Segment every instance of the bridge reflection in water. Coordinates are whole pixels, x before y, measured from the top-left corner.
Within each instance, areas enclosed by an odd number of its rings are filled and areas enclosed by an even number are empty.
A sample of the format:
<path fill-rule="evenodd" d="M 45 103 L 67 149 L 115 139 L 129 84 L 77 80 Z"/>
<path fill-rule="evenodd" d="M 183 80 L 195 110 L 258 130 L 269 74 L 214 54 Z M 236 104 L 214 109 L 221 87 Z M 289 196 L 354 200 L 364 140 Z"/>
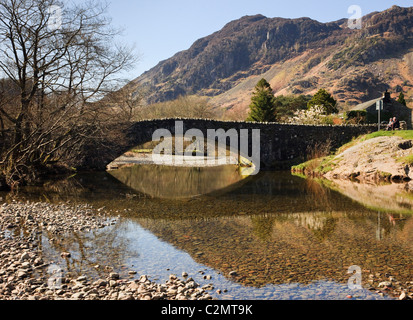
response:
<path fill-rule="evenodd" d="M 236 166 L 224 166 L 200 168 L 192 167 L 172 167 L 152 165 L 136 166 L 124 167 L 118 170 L 109 171 L 110 174 L 122 183 L 136 191 L 154 198 L 167 199 L 188 199 L 217 191 L 231 187 L 235 188 L 240 182 L 249 177 L 240 175 L 240 169 Z"/>

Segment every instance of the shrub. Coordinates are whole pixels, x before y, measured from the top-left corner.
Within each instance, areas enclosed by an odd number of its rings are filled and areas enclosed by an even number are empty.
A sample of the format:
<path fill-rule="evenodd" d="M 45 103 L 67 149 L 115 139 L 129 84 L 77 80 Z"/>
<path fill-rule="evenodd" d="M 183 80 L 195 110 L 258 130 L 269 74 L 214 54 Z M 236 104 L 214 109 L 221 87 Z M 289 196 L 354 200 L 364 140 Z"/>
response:
<path fill-rule="evenodd" d="M 337 105 L 337 101 L 333 98 L 333 96 L 324 89 L 320 89 L 308 103 L 308 107 L 309 109 L 315 106 L 322 106 L 324 110 L 324 113 L 328 115 L 336 113 L 338 113 Z"/>
<path fill-rule="evenodd" d="M 326 115 L 325 111 L 323 106 L 314 106 L 307 110 L 300 110 L 295 113 L 293 118 L 289 119 L 288 123 L 292 124 L 305 125 L 329 125 L 334 124 L 333 117 Z"/>
<path fill-rule="evenodd" d="M 367 111 L 363 110 L 358 110 L 354 111 L 351 111 L 346 114 L 346 122 L 353 124 L 363 124 L 366 122 L 367 118 Z"/>

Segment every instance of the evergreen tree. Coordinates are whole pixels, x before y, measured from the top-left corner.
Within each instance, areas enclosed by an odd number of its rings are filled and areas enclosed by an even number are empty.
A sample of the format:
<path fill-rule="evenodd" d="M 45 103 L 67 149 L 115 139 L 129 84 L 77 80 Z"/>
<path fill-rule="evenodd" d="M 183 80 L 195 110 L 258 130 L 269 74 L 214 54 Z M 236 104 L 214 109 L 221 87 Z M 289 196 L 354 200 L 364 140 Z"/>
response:
<path fill-rule="evenodd" d="M 256 122 L 276 122 L 276 100 L 271 87 L 269 83 L 265 79 L 261 79 L 256 86 L 251 100 L 250 111 L 247 121 Z"/>
<path fill-rule="evenodd" d="M 325 110 L 325 114 L 328 115 L 340 112 L 337 108 L 337 102 L 330 93 L 329 93 L 324 89 L 320 89 L 313 98 L 309 101 L 308 105 L 308 109 L 309 109 L 315 106 L 322 106 Z"/>
<path fill-rule="evenodd" d="M 399 97 L 397 101 L 405 106 L 407 106 L 407 105 L 404 94 L 402 93 L 404 92 L 400 92 L 400 93 Z"/>

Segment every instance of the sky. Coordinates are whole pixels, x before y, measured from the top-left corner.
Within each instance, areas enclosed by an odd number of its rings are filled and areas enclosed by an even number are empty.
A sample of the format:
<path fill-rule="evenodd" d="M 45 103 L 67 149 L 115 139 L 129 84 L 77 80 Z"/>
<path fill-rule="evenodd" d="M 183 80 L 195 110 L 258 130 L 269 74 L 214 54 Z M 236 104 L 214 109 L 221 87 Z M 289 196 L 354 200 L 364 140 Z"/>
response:
<path fill-rule="evenodd" d="M 379 0 L 343 0 L 339 1 L 325 0 L 260 0 L 256 1 L 248 0 L 107 0 L 109 4 L 107 13 L 112 19 L 112 23 L 115 27 L 123 29 L 122 37 L 118 38 L 120 41 L 134 47 L 135 53 L 140 57 L 134 69 L 125 75 L 130 81 L 157 65 L 160 61 L 168 59 L 178 52 L 189 49 L 195 41 L 222 29 L 228 23 L 247 15 L 261 14 L 270 18 L 278 17 L 287 18 L 293 18 L 308 17 L 321 22 L 329 22 L 351 17 L 355 12 L 349 14 L 349 6 L 358 5 L 361 9 L 363 16 L 372 12 L 385 10 L 394 5 L 405 7 L 413 6 L 413 0 L 395 0 L 391 1 Z"/>

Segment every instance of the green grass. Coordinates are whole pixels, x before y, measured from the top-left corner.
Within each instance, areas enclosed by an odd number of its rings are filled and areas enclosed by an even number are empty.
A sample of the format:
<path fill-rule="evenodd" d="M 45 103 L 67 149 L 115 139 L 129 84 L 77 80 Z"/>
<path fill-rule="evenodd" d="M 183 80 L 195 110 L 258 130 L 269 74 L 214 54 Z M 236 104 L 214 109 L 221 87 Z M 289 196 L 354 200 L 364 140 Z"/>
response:
<path fill-rule="evenodd" d="M 398 162 L 401 162 L 407 165 L 412 166 L 413 166 L 413 155 L 411 155 L 397 159 Z"/>
<path fill-rule="evenodd" d="M 309 167 L 314 160 L 310 160 L 310 161 L 297 165 L 292 167 L 292 170 L 296 172 L 302 172 Z"/>
<path fill-rule="evenodd" d="M 297 173 L 302 173 L 308 170 L 313 172 L 317 174 L 325 174 L 333 170 L 335 166 L 337 166 L 340 161 L 340 159 L 335 159 L 335 155 L 331 155 L 326 157 L 310 160 L 306 162 L 293 167 L 292 166 L 292 171 Z"/>
<path fill-rule="evenodd" d="M 372 139 L 379 137 L 388 137 L 397 136 L 407 140 L 413 140 L 413 130 L 404 130 L 402 131 L 379 131 L 369 134 L 361 136 L 355 139 L 339 148 L 336 154 L 339 154 L 352 147 L 359 143 Z"/>
<path fill-rule="evenodd" d="M 153 150 L 149 149 L 132 149 L 130 152 L 138 154 L 148 154 L 153 152 Z"/>
<path fill-rule="evenodd" d="M 366 140 L 378 137 L 385 136 L 391 137 L 392 136 L 398 136 L 404 139 L 409 140 L 413 140 L 413 130 L 403 130 L 399 131 L 380 131 L 376 132 L 366 135 Z"/>
<path fill-rule="evenodd" d="M 335 156 L 334 155 L 330 155 L 322 159 L 322 160 L 321 164 L 317 168 L 320 173 L 325 174 L 333 170 L 334 168 L 338 163 L 335 161 L 334 160 Z"/>
<path fill-rule="evenodd" d="M 390 179 L 392 176 L 392 174 L 387 172 L 380 171 L 379 174 L 380 177 L 384 179 Z"/>

